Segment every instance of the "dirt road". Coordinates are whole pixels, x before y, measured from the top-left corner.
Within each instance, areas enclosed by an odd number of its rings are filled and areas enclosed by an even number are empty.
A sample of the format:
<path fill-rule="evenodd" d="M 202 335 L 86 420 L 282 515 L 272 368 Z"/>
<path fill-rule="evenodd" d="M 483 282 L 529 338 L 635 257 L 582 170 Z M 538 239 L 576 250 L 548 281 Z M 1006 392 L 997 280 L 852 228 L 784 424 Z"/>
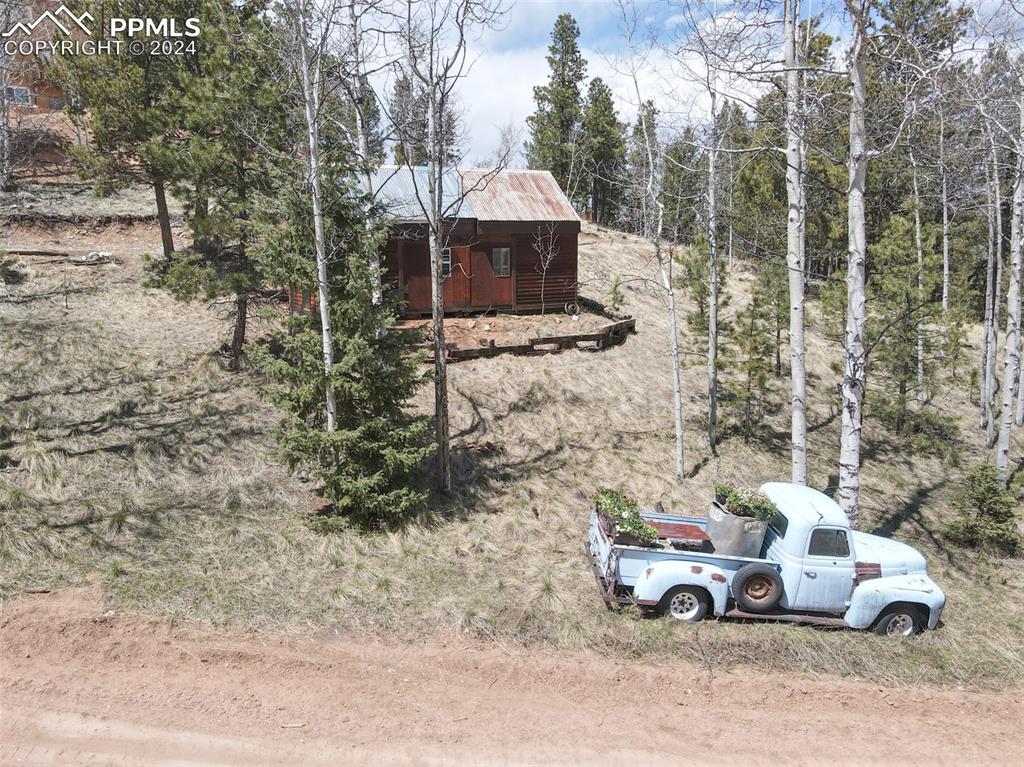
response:
<path fill-rule="evenodd" d="M 682 662 L 659 666 L 453 640 L 408 646 L 362 637 L 336 637 L 315 641 L 250 633 L 212 630 L 147 616 L 104 613 L 96 589 L 73 589 L 14 600 L 0 610 L 0 764 L 150 765 L 393 764 L 403 765 L 696 764 L 926 763 L 931 764 L 1022 763 L 1022 690 L 982 693 L 930 688 L 887 689 L 857 681 L 738 672 L 713 674 Z"/>

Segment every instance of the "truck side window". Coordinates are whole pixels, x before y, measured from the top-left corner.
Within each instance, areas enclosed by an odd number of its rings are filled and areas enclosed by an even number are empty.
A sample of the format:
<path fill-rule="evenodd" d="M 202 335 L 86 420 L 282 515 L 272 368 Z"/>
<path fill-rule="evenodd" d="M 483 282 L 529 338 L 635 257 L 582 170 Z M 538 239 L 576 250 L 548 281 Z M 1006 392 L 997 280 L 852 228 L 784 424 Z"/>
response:
<path fill-rule="evenodd" d="M 844 558 L 850 556 L 850 551 L 847 536 L 845 530 L 819 528 L 812 532 L 808 549 L 808 556 L 831 557 Z"/>
<path fill-rule="evenodd" d="M 788 519 L 780 512 L 775 512 L 768 521 L 768 523 L 774 530 L 779 537 L 784 539 L 788 528 Z"/>

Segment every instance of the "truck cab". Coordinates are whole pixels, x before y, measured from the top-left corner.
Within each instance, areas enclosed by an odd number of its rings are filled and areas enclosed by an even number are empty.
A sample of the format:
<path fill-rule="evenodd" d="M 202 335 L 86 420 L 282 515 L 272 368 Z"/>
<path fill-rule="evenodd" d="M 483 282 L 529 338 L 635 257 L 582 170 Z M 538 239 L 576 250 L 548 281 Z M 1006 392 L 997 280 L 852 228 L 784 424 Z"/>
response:
<path fill-rule="evenodd" d="M 779 512 L 769 523 L 764 550 L 765 558 L 778 563 L 784 587 L 780 607 L 796 612 L 822 613 L 843 616 L 847 624 L 859 628 L 867 627 L 885 607 L 898 602 L 908 602 L 931 629 L 937 624 L 946 597 L 927 575 L 927 565 L 923 556 L 906 544 L 851 529 L 847 517 L 836 502 L 815 489 L 788 483 L 766 483 L 759 490 L 773 501 Z"/>

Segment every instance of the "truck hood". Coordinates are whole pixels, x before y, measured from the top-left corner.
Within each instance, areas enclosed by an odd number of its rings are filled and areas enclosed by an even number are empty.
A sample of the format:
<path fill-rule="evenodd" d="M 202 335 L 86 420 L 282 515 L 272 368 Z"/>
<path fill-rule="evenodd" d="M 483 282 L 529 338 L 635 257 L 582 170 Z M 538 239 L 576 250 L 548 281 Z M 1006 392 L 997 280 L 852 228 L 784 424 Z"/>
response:
<path fill-rule="evenodd" d="M 927 573 L 927 564 L 923 556 L 912 547 L 894 540 L 857 531 L 852 531 L 858 562 L 880 564 L 882 577 L 915 573 Z"/>

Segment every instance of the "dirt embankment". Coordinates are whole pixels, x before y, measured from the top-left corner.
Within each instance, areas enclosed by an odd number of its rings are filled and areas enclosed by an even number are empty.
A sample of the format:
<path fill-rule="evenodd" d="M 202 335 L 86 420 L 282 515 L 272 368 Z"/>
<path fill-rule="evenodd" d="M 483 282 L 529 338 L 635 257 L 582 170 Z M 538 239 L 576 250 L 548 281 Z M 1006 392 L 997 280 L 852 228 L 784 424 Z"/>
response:
<path fill-rule="evenodd" d="M 146 616 L 104 612 L 96 589 L 73 589 L 12 600 L 0 610 L 0 764 L 206 765 L 233 764 L 565 764 L 633 762 L 647 764 L 766 764 L 843 763 L 1012 764 L 1023 760 L 1021 689 L 986 694 L 922 687 L 888 689 L 864 682 L 749 672 L 710 674 L 703 668 L 678 662 L 662 665 L 610 661 L 593 655 L 522 649 L 435 638 L 411 647 L 360 636 L 337 636 L 316 641 L 205 628 Z"/>

